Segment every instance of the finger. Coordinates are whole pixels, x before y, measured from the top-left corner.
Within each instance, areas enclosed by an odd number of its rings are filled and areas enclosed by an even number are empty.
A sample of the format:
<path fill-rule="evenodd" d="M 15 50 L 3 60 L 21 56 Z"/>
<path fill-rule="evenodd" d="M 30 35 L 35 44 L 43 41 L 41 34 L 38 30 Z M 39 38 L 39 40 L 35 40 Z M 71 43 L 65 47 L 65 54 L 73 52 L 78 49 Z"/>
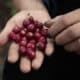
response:
<path fill-rule="evenodd" d="M 0 34 L 0 47 L 2 47 L 8 40 L 8 35 L 11 31 L 12 29 L 15 25 L 13 21 L 10 21 L 10 24 L 7 24 L 5 28 Z M 9 26 L 9 27 L 8 28 L 8 26 Z"/>
<path fill-rule="evenodd" d="M 66 28 L 70 26 L 75 23 L 79 22 L 80 20 L 80 14 L 79 16 L 80 12 L 80 9 L 78 9 L 76 10 L 71 12 L 57 17 L 50 21 L 49 21 L 48 25 L 52 24 L 53 21 L 53 25 L 51 26 L 50 27 L 49 32 L 52 36 L 53 37 Z"/>
<path fill-rule="evenodd" d="M 20 61 L 20 70 L 25 73 L 26 73 L 30 72 L 31 68 L 31 64 L 30 60 L 26 57 L 22 57 Z"/>
<path fill-rule="evenodd" d="M 8 40 L 8 36 L 12 30 L 15 26 L 22 27 L 23 20 L 26 19 L 27 15 L 25 11 L 21 12 L 15 16 L 13 17 L 11 18 L 13 19 L 10 19 L 3 30 L 0 34 L 0 46 L 3 46 Z"/>
<path fill-rule="evenodd" d="M 18 61 L 19 57 L 18 50 L 18 45 L 16 43 L 12 43 L 9 49 L 8 57 L 8 61 L 11 63 L 16 63 L 14 62 Z"/>
<path fill-rule="evenodd" d="M 78 39 L 74 41 L 73 42 L 66 45 L 63 47 L 68 51 L 69 51 L 73 52 L 71 51 L 80 52 L 80 39 Z"/>
<path fill-rule="evenodd" d="M 51 19 L 45 22 L 44 25 L 49 28 L 56 22 L 59 20 L 60 20 L 61 16 L 62 15 L 58 16 L 53 19 Z"/>
<path fill-rule="evenodd" d="M 54 47 L 53 40 L 48 38 L 47 41 L 48 42 L 46 46 L 45 53 L 47 56 L 53 55 L 52 54 L 54 51 Z"/>
<path fill-rule="evenodd" d="M 77 9 L 64 15 L 63 18 L 65 25 L 69 26 L 76 23 L 80 21 L 80 9 Z"/>
<path fill-rule="evenodd" d="M 63 19 L 63 15 L 56 17 L 55 19 L 51 20 L 51 24 L 52 24 L 49 29 L 48 32 L 52 37 L 55 37 L 58 33 L 62 31 L 67 27 L 68 27 L 65 23 Z M 53 21 L 53 25 L 52 23 Z M 50 25 L 50 24 L 49 23 L 49 25 Z"/>
<path fill-rule="evenodd" d="M 36 57 L 32 62 L 32 67 L 35 69 L 39 69 L 41 66 L 44 59 L 44 56 L 42 52 L 37 50 L 36 53 Z"/>
<path fill-rule="evenodd" d="M 78 24 L 75 24 L 71 26 L 67 29 L 66 29 L 56 37 L 56 43 L 59 44 L 65 44 L 72 41 L 73 40 L 74 40 L 79 37 L 80 37 L 80 33 L 79 35 L 80 31 L 80 23 L 76 23 Z"/>

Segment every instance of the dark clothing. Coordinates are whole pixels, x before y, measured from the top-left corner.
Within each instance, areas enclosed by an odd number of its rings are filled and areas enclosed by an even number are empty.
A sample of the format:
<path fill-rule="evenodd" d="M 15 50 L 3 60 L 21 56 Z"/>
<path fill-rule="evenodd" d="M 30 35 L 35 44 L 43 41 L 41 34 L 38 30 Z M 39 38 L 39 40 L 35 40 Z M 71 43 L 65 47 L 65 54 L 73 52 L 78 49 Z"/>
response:
<path fill-rule="evenodd" d="M 69 12 L 78 8 L 80 8 L 80 1 L 78 0 L 70 0 L 72 1 L 66 0 L 44 0 L 44 2 L 51 16 L 54 17 L 58 15 L 63 14 Z"/>
<path fill-rule="evenodd" d="M 79 66 L 80 68 L 80 56 L 79 56 L 74 53 L 70 53 L 65 51 L 62 46 L 58 46 L 55 44 L 56 49 L 54 54 L 50 57 L 45 57 L 45 58 L 44 62 L 42 66 L 39 70 L 30 72 L 29 74 L 22 74 L 19 69 L 19 64 L 18 62 L 15 64 L 14 65 L 10 64 L 6 61 L 4 70 L 3 79 L 4 80 L 54 80 L 56 78 L 57 80 L 58 75 L 59 73 L 59 75 L 63 73 L 64 73 L 64 75 L 58 77 L 60 78 L 59 79 L 61 79 L 61 77 L 65 76 L 69 78 L 68 75 L 69 77 L 69 73 L 70 74 L 70 78 L 72 73 L 73 71 L 75 75 L 76 73 L 74 72 L 78 72 L 80 70 Z M 80 0 L 71 0 L 71 3 L 70 0 L 45 0 L 44 3 L 50 14 L 52 18 L 58 15 L 66 13 L 75 9 L 80 8 Z M 67 74 L 66 76 L 65 74 L 68 73 Z M 73 77 L 75 77 L 74 75 Z"/>

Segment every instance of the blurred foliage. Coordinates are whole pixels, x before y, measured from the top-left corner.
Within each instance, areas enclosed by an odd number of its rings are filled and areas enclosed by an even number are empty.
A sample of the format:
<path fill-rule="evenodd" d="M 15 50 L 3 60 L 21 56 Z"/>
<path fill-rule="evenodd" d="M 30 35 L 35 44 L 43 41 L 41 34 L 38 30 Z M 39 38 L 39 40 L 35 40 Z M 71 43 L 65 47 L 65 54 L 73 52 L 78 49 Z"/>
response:
<path fill-rule="evenodd" d="M 11 15 L 14 15 L 16 12 L 17 11 L 13 5 L 11 1 L 12 0 L 6 0 L 6 4 L 8 9 L 11 10 Z"/>
<path fill-rule="evenodd" d="M 9 19 L 9 18 L 15 14 L 17 10 L 16 10 L 11 1 L 13 0 L 0 0 L 0 31 L 3 27 L 4 29 L 4 27 L 6 23 Z"/>
<path fill-rule="evenodd" d="M 11 15 L 14 15 L 16 12 L 16 10 L 11 1 L 13 0 L 2 0 L 4 1 L 0 0 L 2 2 L 1 5 L 3 5 L 3 8 L 5 4 L 7 12 L 9 10 Z M 0 15 L 2 15 L 4 11 L 2 10 L 0 10 Z"/>
<path fill-rule="evenodd" d="M 13 0 L 0 0 L 0 32 L 5 26 L 5 25 L 7 22 L 11 17 L 12 16 L 16 13 L 17 10 L 16 10 L 11 1 Z M 5 55 L 5 51 L 7 54 L 7 49 L 8 50 L 5 46 L 4 48 L 5 49 L 0 52 L 0 53 L 4 53 L 3 54 L 0 54 L 0 65 L 4 60 L 4 56 L 6 55 L 7 56 L 7 55 L 6 53 Z M 6 46 L 8 46 L 7 44 Z M 0 80 L 2 80 L 1 78 Z"/>

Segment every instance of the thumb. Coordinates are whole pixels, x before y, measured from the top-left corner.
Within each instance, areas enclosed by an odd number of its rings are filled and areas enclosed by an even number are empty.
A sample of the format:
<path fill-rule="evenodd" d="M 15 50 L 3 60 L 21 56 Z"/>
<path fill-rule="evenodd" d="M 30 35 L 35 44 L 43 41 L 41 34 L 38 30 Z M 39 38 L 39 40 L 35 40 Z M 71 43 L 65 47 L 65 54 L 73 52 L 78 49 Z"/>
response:
<path fill-rule="evenodd" d="M 63 21 L 62 16 L 62 15 L 56 17 L 55 18 L 48 21 L 43 24 L 49 28 L 48 31 L 48 36 L 53 37 L 55 37 L 57 33 L 58 33 L 61 28 L 59 27 L 62 27 L 64 25 L 62 19 Z"/>
<path fill-rule="evenodd" d="M 22 27 L 23 22 L 26 18 L 27 20 L 27 15 L 26 11 L 22 11 L 18 13 L 9 20 L 5 27 L 0 34 L 0 47 L 1 47 L 7 43 L 8 39 L 8 37 L 13 28 L 17 26 L 20 27 Z M 17 21 L 17 19 L 18 19 L 18 20 Z"/>
<path fill-rule="evenodd" d="M 0 33 L 0 47 L 1 47 L 6 44 L 6 43 L 8 40 L 8 36 L 10 32 L 13 28 L 15 26 L 13 21 L 11 21 L 7 23 L 5 27 Z M 10 23 L 10 24 L 9 25 L 9 23 Z"/>
<path fill-rule="evenodd" d="M 49 28 L 60 19 L 61 16 L 58 16 L 53 19 L 47 21 L 43 24 Z"/>

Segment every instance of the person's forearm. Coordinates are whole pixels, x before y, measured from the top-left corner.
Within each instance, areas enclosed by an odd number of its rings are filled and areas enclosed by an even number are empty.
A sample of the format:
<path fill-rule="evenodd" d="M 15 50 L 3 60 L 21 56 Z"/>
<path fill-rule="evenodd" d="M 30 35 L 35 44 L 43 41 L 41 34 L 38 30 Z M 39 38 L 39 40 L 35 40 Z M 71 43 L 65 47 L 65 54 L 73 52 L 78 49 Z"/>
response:
<path fill-rule="evenodd" d="M 23 9 L 32 10 L 45 10 L 46 12 L 46 9 L 43 4 L 42 0 L 13 0 L 13 1 L 15 5 L 18 10 L 25 10 Z"/>
<path fill-rule="evenodd" d="M 43 20 L 45 21 L 50 19 L 50 17 L 47 10 L 44 5 L 42 1 L 43 0 L 13 0 L 15 5 L 18 10 L 25 10 L 30 13 L 35 12 L 37 12 L 37 14 L 42 16 Z"/>

